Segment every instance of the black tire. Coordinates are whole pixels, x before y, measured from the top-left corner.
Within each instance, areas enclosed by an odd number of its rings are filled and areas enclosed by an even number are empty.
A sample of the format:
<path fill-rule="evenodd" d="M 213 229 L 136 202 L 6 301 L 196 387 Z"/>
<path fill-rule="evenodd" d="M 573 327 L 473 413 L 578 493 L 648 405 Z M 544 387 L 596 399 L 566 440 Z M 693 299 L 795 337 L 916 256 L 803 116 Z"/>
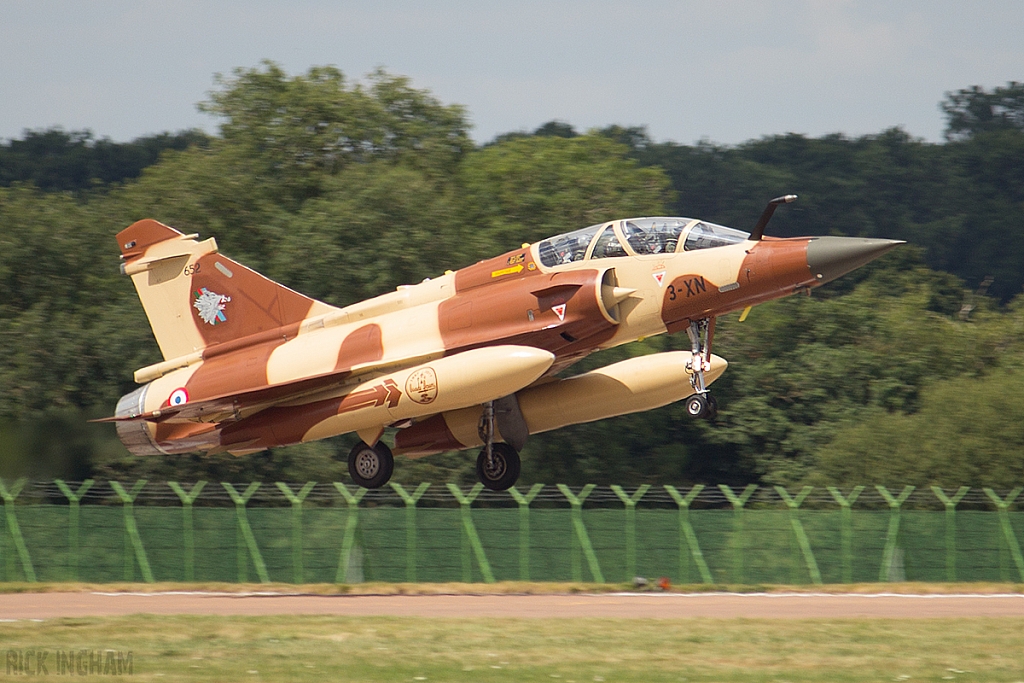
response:
<path fill-rule="evenodd" d="M 718 413 L 718 401 L 712 394 L 706 395 L 707 407 L 707 413 L 705 416 L 709 421 L 713 421 L 717 419 Z"/>
<path fill-rule="evenodd" d="M 360 440 L 349 454 L 348 461 L 349 474 L 354 482 L 359 486 L 369 489 L 375 489 L 384 486 L 391 478 L 394 468 L 394 458 L 392 452 L 383 442 L 378 442 L 373 448 Z"/>
<path fill-rule="evenodd" d="M 697 418 L 704 418 L 708 413 L 708 402 L 704 396 L 700 394 L 695 394 L 686 399 L 685 406 L 685 410 L 690 417 Z"/>
<path fill-rule="evenodd" d="M 494 491 L 505 491 L 512 487 L 518 479 L 521 468 L 521 462 L 518 452 L 508 444 L 495 442 L 492 446 L 492 465 L 488 468 L 486 448 L 482 449 L 477 459 L 476 469 L 479 481 L 487 488 Z"/>

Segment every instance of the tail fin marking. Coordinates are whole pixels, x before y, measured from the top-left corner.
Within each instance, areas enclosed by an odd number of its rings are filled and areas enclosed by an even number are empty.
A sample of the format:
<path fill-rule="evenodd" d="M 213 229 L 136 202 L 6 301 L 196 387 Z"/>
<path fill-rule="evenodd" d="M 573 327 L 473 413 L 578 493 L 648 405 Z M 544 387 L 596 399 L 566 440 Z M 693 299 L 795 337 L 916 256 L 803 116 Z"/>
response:
<path fill-rule="evenodd" d="M 122 268 L 132 279 L 165 360 L 176 359 L 217 344 L 297 323 L 310 316 L 328 312 L 334 308 L 289 289 L 218 253 L 216 243 L 212 238 L 201 242 L 157 221 L 147 219 L 135 223 L 119 233 L 117 237 L 124 261 Z"/>

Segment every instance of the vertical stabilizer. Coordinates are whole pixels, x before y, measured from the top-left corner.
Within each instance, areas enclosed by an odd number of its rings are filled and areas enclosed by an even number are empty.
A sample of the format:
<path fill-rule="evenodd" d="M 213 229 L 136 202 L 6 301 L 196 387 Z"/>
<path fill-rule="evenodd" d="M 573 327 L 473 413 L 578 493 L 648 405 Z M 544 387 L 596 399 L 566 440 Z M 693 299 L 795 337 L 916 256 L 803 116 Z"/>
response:
<path fill-rule="evenodd" d="M 137 221 L 117 235 L 123 261 L 122 271 L 131 277 L 165 360 L 178 358 L 214 345 L 297 324 L 307 317 L 332 311 L 332 307 L 293 291 L 232 260 L 220 255 L 214 238 L 198 241 L 196 235 L 187 235 L 151 219 Z"/>

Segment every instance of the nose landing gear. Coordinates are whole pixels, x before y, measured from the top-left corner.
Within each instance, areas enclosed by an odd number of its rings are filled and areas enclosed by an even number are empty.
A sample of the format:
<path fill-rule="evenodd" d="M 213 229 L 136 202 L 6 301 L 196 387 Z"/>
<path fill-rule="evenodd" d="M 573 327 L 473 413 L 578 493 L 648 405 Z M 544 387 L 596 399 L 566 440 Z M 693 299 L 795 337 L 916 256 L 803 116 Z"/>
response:
<path fill-rule="evenodd" d="M 695 321 L 691 321 L 687 331 L 691 344 L 692 357 L 687 363 L 686 367 L 691 373 L 690 382 L 696 393 L 686 399 L 685 408 L 688 415 L 695 418 L 704 418 L 712 421 L 717 417 L 718 409 L 717 400 L 710 394 L 705 381 L 705 372 L 710 371 L 711 344 L 716 318 L 706 318 Z"/>

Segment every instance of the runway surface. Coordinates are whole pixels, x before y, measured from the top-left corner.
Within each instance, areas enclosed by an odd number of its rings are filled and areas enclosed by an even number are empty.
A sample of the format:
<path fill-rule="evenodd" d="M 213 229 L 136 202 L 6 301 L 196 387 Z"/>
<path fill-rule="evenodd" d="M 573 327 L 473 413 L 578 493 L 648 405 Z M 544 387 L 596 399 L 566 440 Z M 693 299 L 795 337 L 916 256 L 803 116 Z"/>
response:
<path fill-rule="evenodd" d="M 690 618 L 814 619 L 876 618 L 893 619 L 987 617 L 1024 617 L 1024 594 L 958 595 L 726 593 L 672 594 L 526 595 L 348 595 L 241 594 L 177 592 L 151 593 L 51 593 L 0 594 L 0 620 L 48 619 L 139 614 L 172 614 L 260 616 L 269 615 L 404 616 L 420 617 L 577 618 L 683 619 Z"/>

